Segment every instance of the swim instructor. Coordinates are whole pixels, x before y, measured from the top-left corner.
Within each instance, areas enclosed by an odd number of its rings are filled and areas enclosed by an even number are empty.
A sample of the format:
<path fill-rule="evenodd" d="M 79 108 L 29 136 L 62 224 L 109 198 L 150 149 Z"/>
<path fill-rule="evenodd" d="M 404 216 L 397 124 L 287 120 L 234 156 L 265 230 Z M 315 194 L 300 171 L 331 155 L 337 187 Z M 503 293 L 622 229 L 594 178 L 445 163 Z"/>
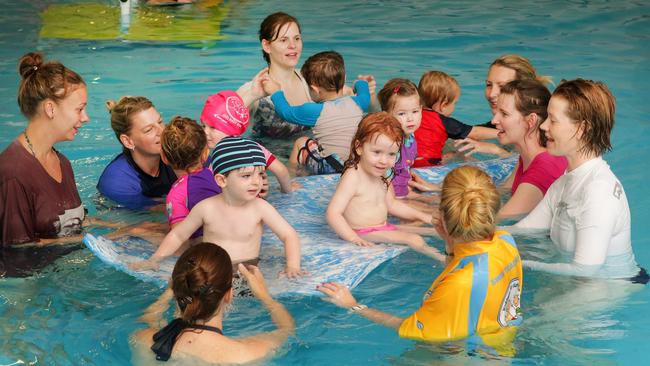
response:
<path fill-rule="evenodd" d="M 72 168 L 68 159 L 54 148 L 55 143 L 74 140 L 78 130 L 90 120 L 86 112 L 87 98 L 87 87 L 81 76 L 55 60 L 45 63 L 40 53 L 28 53 L 19 60 L 19 71 L 21 78 L 17 99 L 21 111 L 28 120 L 27 128 L 0 154 L 0 235 L 2 241 L 0 247 L 23 243 L 40 242 L 44 244 L 53 239 L 80 233 L 85 211 L 78 193 Z"/>
<path fill-rule="evenodd" d="M 324 283 L 317 288 L 327 296 L 326 300 L 383 325 L 397 330 L 400 336 L 405 338 L 430 341 L 446 341 L 478 334 L 485 344 L 494 346 L 496 340 L 506 334 L 514 334 L 512 326 L 521 323 L 521 318 L 518 314 L 520 294 L 522 287 L 522 270 L 520 258 L 514 239 L 507 232 L 496 229 L 495 224 L 500 204 L 500 197 L 489 176 L 476 167 L 466 166 L 451 171 L 444 179 L 440 206 L 440 221 L 437 226 L 440 236 L 445 239 L 447 251 L 452 255 L 443 271 L 426 292 L 421 307 L 405 319 L 359 304 L 346 287 L 336 283 Z"/>
<path fill-rule="evenodd" d="M 166 195 L 177 178 L 172 168 L 162 162 L 160 154 L 161 150 L 160 138 L 164 127 L 162 117 L 148 98 L 140 96 L 124 96 L 118 102 L 108 101 L 106 104 L 111 116 L 111 126 L 118 140 L 123 145 L 123 152 L 116 156 L 104 170 L 97 185 L 99 192 L 119 204 L 131 209 L 145 209 L 165 202 L 161 199 Z"/>

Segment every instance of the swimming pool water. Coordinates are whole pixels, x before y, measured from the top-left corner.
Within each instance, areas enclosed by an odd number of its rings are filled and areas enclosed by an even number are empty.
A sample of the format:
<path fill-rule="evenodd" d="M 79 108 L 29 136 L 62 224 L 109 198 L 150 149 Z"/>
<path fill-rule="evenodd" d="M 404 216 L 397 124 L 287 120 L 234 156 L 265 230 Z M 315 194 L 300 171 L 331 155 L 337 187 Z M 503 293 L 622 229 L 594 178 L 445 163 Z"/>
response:
<path fill-rule="evenodd" d="M 334 1 L 317 5 L 299 1 L 225 2 L 220 41 L 195 42 L 53 39 L 38 36 L 43 22 L 38 15 L 49 5 L 92 1 L 41 1 L 35 2 L 3 1 L 0 23 L 0 148 L 4 148 L 24 129 L 25 121 L 15 102 L 18 81 L 17 60 L 24 53 L 36 49 L 78 71 L 88 83 L 90 123 L 81 130 L 75 141 L 56 146 L 72 161 L 80 194 L 90 211 L 111 219 L 132 222 L 151 215 L 97 209 L 95 184 L 103 168 L 120 149 L 110 127 L 103 101 L 125 95 L 145 95 L 151 98 L 166 120 L 177 114 L 197 118 L 205 96 L 222 89 L 235 89 L 263 67 L 256 31 L 260 21 L 271 12 L 284 10 L 301 20 L 305 45 L 302 59 L 318 51 L 333 49 L 345 56 L 349 82 L 360 73 L 374 73 L 380 85 L 391 77 L 402 76 L 417 81 L 424 70 L 439 69 L 456 76 L 463 90 L 454 116 L 463 121 L 485 122 L 490 114 L 483 97 L 483 84 L 488 65 L 498 55 L 517 52 L 531 59 L 540 73 L 558 80 L 580 77 L 606 81 L 618 100 L 617 120 L 613 136 L 614 150 L 605 157 L 625 187 L 632 213 L 632 239 L 638 263 L 650 266 L 650 215 L 647 183 L 650 179 L 648 167 L 650 124 L 649 86 L 650 76 L 650 6 L 645 2 L 569 1 L 480 2 L 460 1 L 420 2 Z M 579 280 L 525 271 L 523 299 L 524 322 L 515 341 L 515 358 L 490 358 L 468 351 L 463 342 L 446 346 L 423 344 L 397 338 L 394 332 L 314 298 L 286 298 L 282 300 L 296 319 L 297 333 L 269 365 L 395 365 L 496 363 L 529 364 L 643 364 L 650 359 L 644 346 L 650 334 L 650 320 L 646 315 L 650 293 L 645 287 L 618 282 Z M 129 364 L 128 334 L 142 326 L 136 319 L 159 294 L 161 290 L 106 267 L 85 249 L 67 255 L 29 278 L 0 279 L 0 364 Z M 442 269 L 417 253 L 408 252 L 376 269 L 354 292 L 360 302 L 403 316 L 416 309 L 426 288 Z M 238 301 L 225 322 L 225 333 L 243 335 L 270 328 L 270 320 L 253 301 Z M 517 237 L 524 256 L 557 257 L 545 237 Z M 173 17 L 200 22 L 209 11 L 195 7 L 161 9 L 160 20 Z M 85 22 L 66 18 L 91 34 L 100 31 L 100 25 Z M 287 141 L 268 145 L 286 152 Z M 100 5 L 118 7 L 117 1 L 95 1 Z"/>

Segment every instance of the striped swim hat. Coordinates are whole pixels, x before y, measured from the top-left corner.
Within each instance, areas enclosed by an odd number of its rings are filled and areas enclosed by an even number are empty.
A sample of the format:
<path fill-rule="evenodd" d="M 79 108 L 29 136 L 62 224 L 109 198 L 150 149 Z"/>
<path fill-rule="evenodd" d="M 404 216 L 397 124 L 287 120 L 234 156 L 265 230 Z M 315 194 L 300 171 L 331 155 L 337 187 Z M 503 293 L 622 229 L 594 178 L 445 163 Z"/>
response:
<path fill-rule="evenodd" d="M 230 136 L 222 139 L 215 147 L 210 156 L 211 167 L 214 174 L 224 174 L 235 169 L 251 166 L 266 166 L 266 158 L 259 144 L 251 140 L 240 137 Z"/>

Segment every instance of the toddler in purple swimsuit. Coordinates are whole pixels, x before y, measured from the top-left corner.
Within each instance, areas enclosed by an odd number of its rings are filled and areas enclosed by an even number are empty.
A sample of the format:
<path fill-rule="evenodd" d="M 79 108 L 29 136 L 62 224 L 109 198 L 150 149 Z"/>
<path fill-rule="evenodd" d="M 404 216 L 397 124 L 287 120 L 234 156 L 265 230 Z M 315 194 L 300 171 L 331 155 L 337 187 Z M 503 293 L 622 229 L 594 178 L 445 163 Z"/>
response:
<path fill-rule="evenodd" d="M 439 190 L 438 186 L 425 181 L 416 174 L 411 169 L 417 156 L 417 143 L 414 137 L 414 133 L 420 126 L 422 115 L 422 109 L 420 97 L 416 85 L 407 79 L 394 78 L 388 81 L 379 93 L 378 96 L 382 109 L 390 114 L 399 121 L 403 130 L 405 137 L 401 147 L 399 156 L 394 168 L 394 176 L 392 182 L 392 188 L 396 198 L 400 199 L 407 198 L 428 202 L 432 202 L 432 196 L 427 196 L 411 191 L 410 186 L 421 191 L 435 191 Z"/>

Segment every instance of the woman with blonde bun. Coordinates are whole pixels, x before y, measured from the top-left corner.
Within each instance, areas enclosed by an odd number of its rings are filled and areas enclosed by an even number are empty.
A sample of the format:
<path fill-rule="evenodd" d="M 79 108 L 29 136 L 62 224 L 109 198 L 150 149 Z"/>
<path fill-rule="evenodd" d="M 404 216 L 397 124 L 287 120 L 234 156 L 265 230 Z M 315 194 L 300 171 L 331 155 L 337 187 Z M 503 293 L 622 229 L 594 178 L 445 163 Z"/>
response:
<path fill-rule="evenodd" d="M 499 96 L 503 87 L 510 82 L 516 80 L 533 80 L 545 85 L 553 83 L 551 77 L 547 76 L 538 75 L 537 71 L 528 58 L 515 54 L 507 54 L 499 57 L 491 63 L 486 77 L 484 95 L 490 107 L 493 116 L 497 114 L 498 108 L 497 104 Z M 507 151 L 495 144 L 474 139 L 467 138 L 462 140 L 456 140 L 454 143 L 458 150 L 468 155 L 477 152 L 504 157 L 511 154 Z M 497 128 L 491 120 L 479 126 Z"/>
<path fill-rule="evenodd" d="M 407 318 L 400 318 L 359 304 L 346 287 L 336 283 L 327 283 L 318 287 L 326 296 L 326 300 L 388 327 L 397 330 L 400 337 L 419 340 L 438 341 L 457 339 L 477 334 L 489 345 L 488 335 L 493 334 L 503 328 L 519 324 L 521 320 L 518 314 L 522 284 L 521 260 L 514 240 L 506 231 L 497 230 L 495 225 L 500 203 L 499 195 L 489 176 L 477 167 L 464 166 L 451 171 L 444 180 L 442 189 L 438 230 L 445 242 L 449 257 L 445 268 L 425 293 L 421 307 Z"/>

